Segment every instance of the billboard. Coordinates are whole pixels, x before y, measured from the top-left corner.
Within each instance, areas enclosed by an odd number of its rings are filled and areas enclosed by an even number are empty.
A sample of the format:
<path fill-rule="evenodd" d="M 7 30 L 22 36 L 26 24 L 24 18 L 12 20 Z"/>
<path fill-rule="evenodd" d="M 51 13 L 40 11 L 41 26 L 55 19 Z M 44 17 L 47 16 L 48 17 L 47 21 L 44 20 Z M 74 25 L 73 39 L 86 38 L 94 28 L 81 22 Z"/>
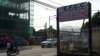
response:
<path fill-rule="evenodd" d="M 60 22 L 67 21 L 76 20 L 88 18 L 88 11 L 89 7 L 88 4 L 90 3 L 86 2 L 82 2 L 84 3 L 72 4 L 74 5 L 65 6 L 58 8 L 58 13 L 57 11 L 58 15 L 58 18 Z"/>

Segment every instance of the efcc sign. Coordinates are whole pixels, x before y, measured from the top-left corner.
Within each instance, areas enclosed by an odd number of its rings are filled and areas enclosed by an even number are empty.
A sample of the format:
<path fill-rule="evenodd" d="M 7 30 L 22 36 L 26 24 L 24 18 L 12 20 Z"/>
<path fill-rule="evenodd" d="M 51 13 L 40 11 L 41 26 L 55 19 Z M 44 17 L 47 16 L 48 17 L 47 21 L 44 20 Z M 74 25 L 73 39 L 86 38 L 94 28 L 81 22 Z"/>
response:
<path fill-rule="evenodd" d="M 61 22 L 66 21 L 76 20 L 88 18 L 88 12 L 89 8 L 88 4 L 90 3 L 86 2 L 83 2 L 85 3 L 73 4 L 75 5 L 64 6 L 57 9 L 58 20 Z"/>
<path fill-rule="evenodd" d="M 90 56 L 92 56 L 93 51 L 92 48 L 93 50 L 92 45 L 92 31 L 91 27 L 92 29 L 91 15 L 91 3 L 87 2 L 83 2 L 85 3 L 80 3 L 72 5 L 60 7 L 61 8 L 57 8 L 57 38 L 58 36 L 57 41 L 57 55 L 59 56 L 60 54 L 59 55 L 60 51 L 60 38 L 59 33 L 60 35 L 60 31 L 59 28 L 60 30 L 59 26 L 59 22 L 69 21 L 74 20 L 86 19 L 87 17 L 89 20 L 89 28 L 88 26 L 89 30 L 89 34 L 88 43 L 88 47 L 89 51 L 88 52 Z"/>

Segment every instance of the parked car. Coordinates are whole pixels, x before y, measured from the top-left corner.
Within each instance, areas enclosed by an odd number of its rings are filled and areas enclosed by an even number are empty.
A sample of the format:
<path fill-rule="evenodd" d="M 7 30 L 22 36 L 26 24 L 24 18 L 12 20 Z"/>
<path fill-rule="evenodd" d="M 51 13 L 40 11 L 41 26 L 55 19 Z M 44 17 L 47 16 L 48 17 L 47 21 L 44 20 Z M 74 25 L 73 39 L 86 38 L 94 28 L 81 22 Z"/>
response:
<path fill-rule="evenodd" d="M 47 47 L 51 47 L 55 46 L 56 48 L 57 43 L 57 39 L 55 38 L 48 38 L 50 39 L 46 39 L 46 41 L 42 41 L 41 44 L 41 46 L 42 48 Z"/>
<path fill-rule="evenodd" d="M 24 46 L 25 44 L 25 40 L 23 38 L 19 37 L 14 37 L 14 39 L 15 43 L 19 46 Z"/>
<path fill-rule="evenodd" d="M 0 34 L 0 48 L 6 48 L 6 46 L 7 42 L 11 42 L 15 40 L 14 39 L 10 37 L 5 34 Z"/>

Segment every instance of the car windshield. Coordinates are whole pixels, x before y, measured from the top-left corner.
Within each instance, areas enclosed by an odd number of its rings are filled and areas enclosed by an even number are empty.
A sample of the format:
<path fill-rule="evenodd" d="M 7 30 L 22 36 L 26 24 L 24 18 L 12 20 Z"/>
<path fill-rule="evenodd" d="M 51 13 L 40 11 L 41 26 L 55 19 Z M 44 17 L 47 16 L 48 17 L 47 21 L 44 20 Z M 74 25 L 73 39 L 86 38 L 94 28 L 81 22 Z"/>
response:
<path fill-rule="evenodd" d="M 46 40 L 49 41 L 56 41 L 56 39 L 55 38 L 51 39 L 52 38 Z"/>

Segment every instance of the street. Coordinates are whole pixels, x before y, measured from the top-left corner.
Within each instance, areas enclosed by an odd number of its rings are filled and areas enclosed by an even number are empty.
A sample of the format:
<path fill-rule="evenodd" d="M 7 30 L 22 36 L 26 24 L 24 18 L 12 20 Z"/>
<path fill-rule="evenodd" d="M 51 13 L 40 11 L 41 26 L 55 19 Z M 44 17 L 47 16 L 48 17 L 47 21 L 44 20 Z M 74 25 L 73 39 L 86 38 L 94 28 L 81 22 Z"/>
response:
<path fill-rule="evenodd" d="M 56 52 L 56 48 L 52 47 L 54 48 L 42 48 L 39 46 L 32 46 L 32 48 L 26 48 L 24 51 L 24 49 L 20 51 L 20 54 L 16 56 L 55 56 L 57 51 Z M 2 53 L 0 50 L 0 56 L 8 56 L 5 54 L 7 53 L 3 51 Z M 21 47 L 21 49 L 22 49 L 22 48 Z"/>

